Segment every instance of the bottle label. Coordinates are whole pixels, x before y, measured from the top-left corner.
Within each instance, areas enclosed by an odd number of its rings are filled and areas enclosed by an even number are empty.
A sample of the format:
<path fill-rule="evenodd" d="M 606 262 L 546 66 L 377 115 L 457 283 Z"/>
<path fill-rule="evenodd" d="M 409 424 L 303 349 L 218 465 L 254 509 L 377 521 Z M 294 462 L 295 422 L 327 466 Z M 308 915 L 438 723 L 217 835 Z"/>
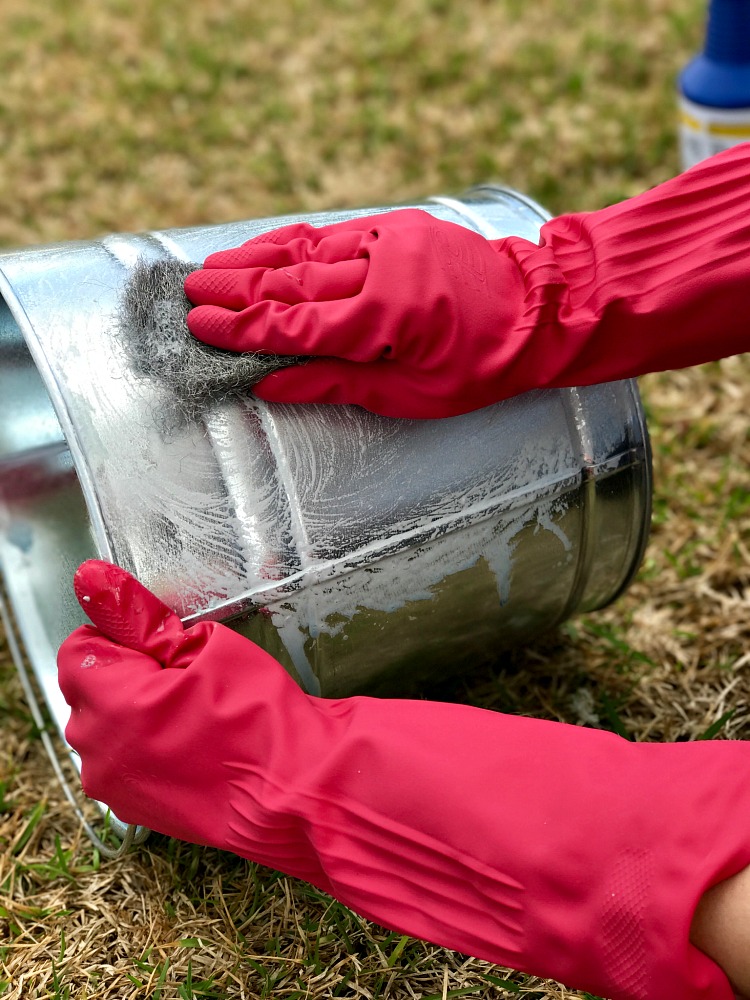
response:
<path fill-rule="evenodd" d="M 750 108 L 732 109 L 717 108 L 696 104 L 680 96 L 679 103 L 680 120 L 679 125 L 680 151 L 683 170 L 715 154 L 740 143 L 750 141 Z"/>

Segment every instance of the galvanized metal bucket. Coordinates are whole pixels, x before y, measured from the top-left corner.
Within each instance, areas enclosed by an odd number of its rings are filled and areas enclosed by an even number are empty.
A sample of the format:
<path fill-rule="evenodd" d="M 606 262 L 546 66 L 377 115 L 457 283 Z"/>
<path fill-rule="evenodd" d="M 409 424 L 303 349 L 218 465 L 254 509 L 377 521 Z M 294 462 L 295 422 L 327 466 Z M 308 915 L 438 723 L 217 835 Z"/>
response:
<path fill-rule="evenodd" d="M 170 403 L 165 386 L 132 372 L 115 320 L 123 287 L 138 258 L 195 260 L 296 219 L 277 218 L 5 252 L 0 259 L 0 567 L 4 583 L 6 623 L 19 666 L 27 659 L 61 733 L 69 716 L 56 682 L 55 651 L 68 632 L 84 620 L 71 591 L 75 566 L 90 556 L 106 557 L 130 570 L 189 621 L 208 618 L 224 620 L 276 655 L 308 691 L 332 697 L 370 689 L 396 690 L 497 657 L 499 650 L 528 640 L 574 613 L 604 606 L 625 588 L 639 565 L 648 532 L 651 480 L 647 433 L 636 385 L 630 381 L 575 389 L 535 392 L 457 418 L 435 421 L 386 420 L 354 407 L 268 405 L 250 398 L 215 405 L 197 422 L 170 427 L 161 416 Z M 546 214 L 533 202 L 509 190 L 483 186 L 457 200 L 436 198 L 415 206 L 493 238 L 513 234 L 535 239 Z M 308 220 L 321 225 L 387 208 L 315 215 Z"/>

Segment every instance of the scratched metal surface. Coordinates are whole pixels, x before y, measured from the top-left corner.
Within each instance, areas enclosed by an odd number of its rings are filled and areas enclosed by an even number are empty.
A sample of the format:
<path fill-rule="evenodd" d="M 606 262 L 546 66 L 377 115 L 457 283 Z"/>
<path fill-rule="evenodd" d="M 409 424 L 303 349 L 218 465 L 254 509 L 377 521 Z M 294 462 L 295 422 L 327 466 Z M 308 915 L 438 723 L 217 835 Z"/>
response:
<path fill-rule="evenodd" d="M 163 418 L 171 403 L 159 381 L 145 381 L 130 369 L 114 323 L 121 291 L 137 258 L 175 257 L 193 261 L 294 219 L 280 218 L 10 251 L 0 256 L 0 561 L 10 613 L 58 725 L 62 730 L 68 716 L 55 682 L 54 653 L 67 632 L 84 619 L 71 595 L 71 572 L 86 556 L 99 555 L 127 567 L 190 621 L 207 617 L 225 620 L 272 651 L 311 692 L 337 696 L 367 689 L 398 690 L 487 659 L 582 608 L 600 607 L 626 586 L 640 559 L 648 528 L 650 468 L 645 424 L 634 382 L 533 393 L 461 417 L 437 421 L 390 421 L 351 407 L 274 407 L 250 399 L 215 406 L 202 421 L 178 427 Z M 534 239 L 545 216 L 537 206 L 510 192 L 484 187 L 458 201 L 441 198 L 418 207 L 491 236 L 514 234 Z M 382 209 L 315 215 L 308 220 L 321 225 Z"/>

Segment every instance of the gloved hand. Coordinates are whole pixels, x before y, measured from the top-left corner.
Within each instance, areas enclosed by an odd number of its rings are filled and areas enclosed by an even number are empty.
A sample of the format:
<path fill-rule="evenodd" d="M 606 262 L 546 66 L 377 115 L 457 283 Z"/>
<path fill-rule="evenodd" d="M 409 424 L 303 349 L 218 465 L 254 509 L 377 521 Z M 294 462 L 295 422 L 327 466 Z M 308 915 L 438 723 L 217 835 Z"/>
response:
<path fill-rule="evenodd" d="M 597 212 L 561 216 L 543 225 L 539 246 L 516 236 L 492 241 L 418 210 L 401 210 L 318 228 L 298 223 L 255 238 L 241 247 L 213 254 L 185 282 L 187 296 L 198 306 L 188 314 L 188 327 L 197 338 L 223 349 L 312 356 L 318 360 L 267 376 L 254 388 L 258 397 L 277 402 L 355 403 L 385 416 L 440 417 L 463 413 L 533 388 L 595 383 L 696 364 L 750 348 L 750 324 L 747 319 L 750 274 L 750 145 L 735 147 L 640 196 Z"/>
<path fill-rule="evenodd" d="M 78 628 L 60 648 L 59 682 L 72 711 L 67 737 L 81 755 L 84 790 L 112 806 L 119 818 L 197 843 L 214 845 L 308 880 L 380 924 L 475 956 L 560 980 L 598 995 L 625 1000 L 732 1000 L 732 989 L 718 966 L 688 942 L 692 915 L 704 889 L 750 864 L 750 745 L 736 742 L 633 744 L 608 733 L 450 704 L 365 698 L 326 700 L 305 695 L 271 657 L 220 624 L 206 623 L 184 630 L 176 615 L 120 569 L 90 561 L 76 575 L 76 592 L 96 625 Z"/>
<path fill-rule="evenodd" d="M 513 261 L 480 235 L 412 208 L 319 228 L 301 222 L 257 238 L 236 249 L 213 254 L 185 280 L 186 294 L 198 306 L 188 314 L 188 328 L 202 341 L 232 350 L 329 356 L 310 365 L 296 366 L 288 380 L 263 379 L 254 389 L 261 398 L 325 402 L 356 402 L 376 412 L 396 416 L 446 416 L 495 401 L 496 394 L 494 360 L 500 346 L 499 331 L 512 326 L 524 293 L 521 276 Z M 487 361 L 483 372 L 477 362 Z"/>

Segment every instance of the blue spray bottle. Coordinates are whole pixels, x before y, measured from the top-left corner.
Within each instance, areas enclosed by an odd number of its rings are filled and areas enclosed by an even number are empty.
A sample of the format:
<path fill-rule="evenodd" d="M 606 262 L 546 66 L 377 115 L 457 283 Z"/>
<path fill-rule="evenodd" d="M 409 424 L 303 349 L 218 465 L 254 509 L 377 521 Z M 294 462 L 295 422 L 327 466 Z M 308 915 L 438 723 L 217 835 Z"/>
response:
<path fill-rule="evenodd" d="M 710 0 L 705 49 L 686 66 L 679 78 L 680 130 L 680 150 L 683 169 L 735 144 L 750 140 L 750 0 Z"/>

